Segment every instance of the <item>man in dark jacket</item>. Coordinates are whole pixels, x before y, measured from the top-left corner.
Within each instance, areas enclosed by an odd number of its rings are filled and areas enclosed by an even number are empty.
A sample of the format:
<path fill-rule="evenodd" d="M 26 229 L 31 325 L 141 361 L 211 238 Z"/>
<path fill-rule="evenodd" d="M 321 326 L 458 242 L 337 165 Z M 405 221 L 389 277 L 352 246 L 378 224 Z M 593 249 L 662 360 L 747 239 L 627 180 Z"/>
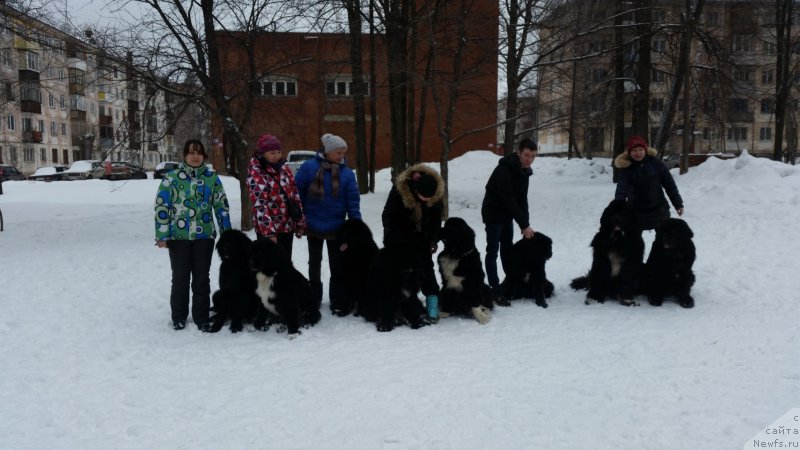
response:
<path fill-rule="evenodd" d="M 488 282 L 495 292 L 499 292 L 499 283 L 496 260 L 499 251 L 503 269 L 507 274 L 511 263 L 510 258 L 513 241 L 513 222 L 517 223 L 524 238 L 529 239 L 535 234 L 529 222 L 528 192 L 529 178 L 532 174 L 531 166 L 538 152 L 537 144 L 530 139 L 523 139 L 520 143 L 517 151 L 501 158 L 487 182 L 481 212 L 486 231 L 487 241 L 485 265 Z"/>
<path fill-rule="evenodd" d="M 620 170 L 615 194 L 615 198 L 625 200 L 632 204 L 636 212 L 640 227 L 644 230 L 651 230 L 657 228 L 670 216 L 669 205 L 664 195 L 665 191 L 679 216 L 683 214 L 684 208 L 683 201 L 673 178 L 661 160 L 656 157 L 657 153 L 655 149 L 648 148 L 647 141 L 639 136 L 632 136 L 626 144 L 626 151 L 615 158 L 614 165 Z"/>

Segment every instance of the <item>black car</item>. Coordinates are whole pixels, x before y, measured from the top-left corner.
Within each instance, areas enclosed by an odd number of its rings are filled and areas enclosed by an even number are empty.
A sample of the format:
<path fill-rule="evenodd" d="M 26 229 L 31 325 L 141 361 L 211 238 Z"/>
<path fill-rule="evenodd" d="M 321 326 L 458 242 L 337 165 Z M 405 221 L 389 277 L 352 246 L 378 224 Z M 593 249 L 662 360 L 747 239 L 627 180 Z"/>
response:
<path fill-rule="evenodd" d="M 25 175 L 20 172 L 15 166 L 3 164 L 0 164 L 0 180 L 4 182 L 7 181 L 17 181 L 26 180 Z"/>
<path fill-rule="evenodd" d="M 178 168 L 179 163 L 174 161 L 168 161 L 166 162 L 161 162 L 157 164 L 154 173 L 154 179 L 158 179 L 162 178 L 168 172 Z"/>

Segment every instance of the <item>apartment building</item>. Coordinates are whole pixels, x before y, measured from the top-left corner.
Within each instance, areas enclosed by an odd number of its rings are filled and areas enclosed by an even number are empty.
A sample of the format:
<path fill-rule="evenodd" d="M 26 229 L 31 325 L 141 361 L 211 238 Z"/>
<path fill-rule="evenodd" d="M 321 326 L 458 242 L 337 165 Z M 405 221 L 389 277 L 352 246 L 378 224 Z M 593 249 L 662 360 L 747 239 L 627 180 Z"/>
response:
<path fill-rule="evenodd" d="M 174 112 L 169 109 L 169 96 L 138 78 L 128 62 L 111 57 L 91 44 L 91 36 L 75 37 L 6 5 L 0 4 L 0 138 L 0 161 L 17 166 L 24 173 L 31 173 L 38 167 L 56 164 L 67 165 L 76 160 L 89 159 L 127 160 L 151 169 L 160 161 L 176 159 L 176 151 L 173 137 L 174 127 Z"/>
<path fill-rule="evenodd" d="M 683 118 L 680 113 L 686 97 L 690 103 L 694 140 L 691 152 L 700 153 L 748 151 L 753 154 L 770 155 L 773 149 L 775 121 L 773 113 L 776 69 L 775 3 L 762 1 L 706 0 L 697 28 L 702 39 L 694 38 L 690 54 L 692 81 L 689 95 L 680 94 L 666 153 L 679 153 L 682 149 Z M 573 0 L 551 16 L 552 21 L 570 23 L 562 37 L 551 31 L 545 34 L 552 42 L 579 33 L 583 36 L 554 53 L 553 63 L 540 70 L 540 100 L 538 141 L 543 152 L 566 152 L 571 128 L 579 151 L 610 157 L 613 151 L 614 130 L 613 103 L 624 101 L 626 137 L 630 134 L 632 104 L 641 93 L 638 66 L 644 63 L 636 34 L 637 22 L 632 12 L 623 19 L 624 99 L 615 99 L 613 89 L 615 78 L 612 21 L 615 3 Z M 686 1 L 654 0 L 651 20 L 652 28 L 649 70 L 650 83 L 648 121 L 650 143 L 654 140 L 662 121 L 677 68 L 680 44 L 683 37 L 682 17 Z M 796 139 L 797 120 L 795 109 L 787 110 L 786 140 Z"/>

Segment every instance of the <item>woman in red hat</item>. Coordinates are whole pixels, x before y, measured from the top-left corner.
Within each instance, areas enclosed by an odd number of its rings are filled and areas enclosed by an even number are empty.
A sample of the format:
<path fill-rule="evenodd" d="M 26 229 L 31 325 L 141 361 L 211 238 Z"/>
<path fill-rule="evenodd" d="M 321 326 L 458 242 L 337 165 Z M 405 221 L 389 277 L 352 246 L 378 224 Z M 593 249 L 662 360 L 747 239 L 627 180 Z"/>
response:
<path fill-rule="evenodd" d="M 264 134 L 258 139 L 257 150 L 248 164 L 247 189 L 252 206 L 253 220 L 258 239 L 268 238 L 277 243 L 286 250 L 291 258 L 293 235 L 302 236 L 306 228 L 306 222 L 294 177 L 283 156 L 283 148 L 279 139 L 271 134 Z"/>
<path fill-rule="evenodd" d="M 626 151 L 615 158 L 614 164 L 620 171 L 616 189 L 615 198 L 625 200 L 632 204 L 636 211 L 640 227 L 644 230 L 651 230 L 659 227 L 664 221 L 670 217 L 669 206 L 664 191 L 680 217 L 684 211 L 684 204 L 675 182 L 669 171 L 663 163 L 657 156 L 657 150 L 648 147 L 647 141 L 642 136 L 633 136 L 626 142 Z"/>

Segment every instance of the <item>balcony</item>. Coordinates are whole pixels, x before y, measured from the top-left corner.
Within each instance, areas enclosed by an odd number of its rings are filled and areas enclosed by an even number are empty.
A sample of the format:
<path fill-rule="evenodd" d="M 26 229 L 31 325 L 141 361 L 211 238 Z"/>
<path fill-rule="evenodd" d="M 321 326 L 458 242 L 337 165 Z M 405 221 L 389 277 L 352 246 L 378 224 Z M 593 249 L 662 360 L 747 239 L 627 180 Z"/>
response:
<path fill-rule="evenodd" d="M 730 122 L 737 122 L 750 123 L 754 121 L 754 111 L 729 111 L 726 119 Z"/>
<path fill-rule="evenodd" d="M 23 131 L 23 143 L 42 143 L 43 139 L 42 132 L 40 131 Z"/>
<path fill-rule="evenodd" d="M 20 99 L 20 110 L 24 113 L 28 113 L 41 114 L 42 109 L 41 108 L 41 101 L 32 100 L 28 100 Z"/>
<path fill-rule="evenodd" d="M 70 121 L 84 122 L 84 124 L 87 120 L 87 115 L 86 111 L 76 110 L 70 110 Z"/>

